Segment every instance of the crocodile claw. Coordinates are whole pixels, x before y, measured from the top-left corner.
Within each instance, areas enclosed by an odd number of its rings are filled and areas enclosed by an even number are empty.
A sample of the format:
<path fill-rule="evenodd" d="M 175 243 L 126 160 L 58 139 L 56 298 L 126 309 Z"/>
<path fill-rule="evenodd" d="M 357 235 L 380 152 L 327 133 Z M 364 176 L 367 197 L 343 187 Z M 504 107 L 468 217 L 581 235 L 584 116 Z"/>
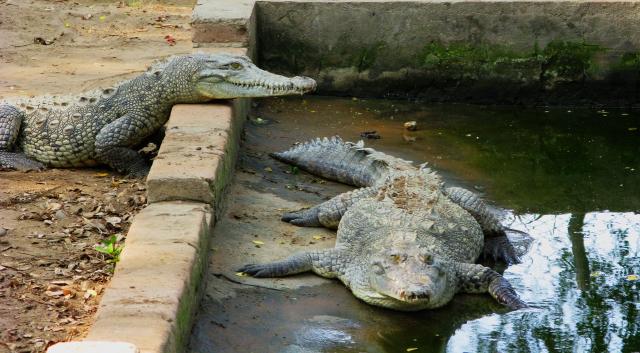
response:
<path fill-rule="evenodd" d="M 483 257 L 486 259 L 492 259 L 495 261 L 501 261 L 509 265 L 521 263 L 521 260 L 517 254 L 515 249 L 507 237 L 508 236 L 498 236 L 496 237 L 491 237 L 485 238 L 484 246 L 483 251 Z"/>
<path fill-rule="evenodd" d="M 506 279 L 499 277 L 492 281 L 489 286 L 489 292 L 502 304 L 506 306 L 511 309 L 516 310 L 529 307 L 525 302 L 520 299 L 518 295 Z"/>
<path fill-rule="evenodd" d="M 286 213 L 281 217 L 281 220 L 297 226 L 306 227 L 317 227 L 322 226 L 318 219 L 317 211 L 313 209 L 303 209 L 298 211 Z"/>
<path fill-rule="evenodd" d="M 21 153 L 8 152 L 0 151 L 0 168 L 15 169 L 15 170 L 27 172 L 28 171 L 41 171 L 47 168 L 43 163 L 38 161 L 28 158 L 25 154 Z"/>
<path fill-rule="evenodd" d="M 247 274 L 253 277 L 273 277 L 272 270 L 269 266 L 262 264 L 247 264 L 238 269 L 238 272 L 242 272 Z"/>

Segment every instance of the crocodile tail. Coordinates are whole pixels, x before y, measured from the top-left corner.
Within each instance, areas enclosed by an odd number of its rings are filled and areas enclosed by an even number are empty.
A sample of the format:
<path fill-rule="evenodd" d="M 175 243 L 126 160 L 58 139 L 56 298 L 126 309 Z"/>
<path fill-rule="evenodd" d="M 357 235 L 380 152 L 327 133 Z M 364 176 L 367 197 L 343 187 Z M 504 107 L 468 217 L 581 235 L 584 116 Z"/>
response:
<path fill-rule="evenodd" d="M 357 143 L 345 142 L 338 136 L 328 138 L 318 138 L 298 145 L 286 151 L 270 154 L 274 158 L 297 167 L 318 176 L 350 185 L 361 187 L 373 186 L 382 178 L 388 175 L 390 170 L 406 170 L 415 169 L 411 162 L 387 155 L 369 148 L 365 148 L 363 140 Z"/>

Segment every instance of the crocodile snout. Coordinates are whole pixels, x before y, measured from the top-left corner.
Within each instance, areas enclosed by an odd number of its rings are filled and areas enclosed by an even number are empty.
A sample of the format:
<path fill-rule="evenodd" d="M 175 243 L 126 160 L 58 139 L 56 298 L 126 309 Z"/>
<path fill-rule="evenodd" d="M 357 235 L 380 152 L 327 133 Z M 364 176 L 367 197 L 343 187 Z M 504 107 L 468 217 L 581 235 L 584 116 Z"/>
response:
<path fill-rule="evenodd" d="M 291 81 L 295 87 L 305 92 L 310 92 L 315 90 L 317 86 L 317 84 L 315 80 L 311 78 L 303 76 L 296 76 L 292 78 L 291 77 Z"/>

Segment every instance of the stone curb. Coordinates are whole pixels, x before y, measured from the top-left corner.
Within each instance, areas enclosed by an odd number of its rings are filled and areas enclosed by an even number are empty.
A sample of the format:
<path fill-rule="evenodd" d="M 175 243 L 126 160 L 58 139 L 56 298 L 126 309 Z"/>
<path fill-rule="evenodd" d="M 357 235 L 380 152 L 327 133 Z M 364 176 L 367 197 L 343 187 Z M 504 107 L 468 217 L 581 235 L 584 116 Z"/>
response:
<path fill-rule="evenodd" d="M 180 352 L 187 343 L 191 326 L 191 319 L 197 306 L 198 289 L 207 257 L 208 241 L 213 223 L 211 208 L 207 204 L 192 202 L 171 201 L 151 204 L 137 215 L 128 233 L 125 247 L 113 278 L 101 301 L 96 320 L 88 334 L 87 340 L 106 340 L 115 338 L 135 344 L 142 352 Z"/>
<path fill-rule="evenodd" d="M 193 11 L 191 25 L 193 33 L 192 38 L 192 42 L 197 44 L 202 43 L 237 43 L 248 44 L 248 33 L 250 29 L 250 20 L 254 7 L 255 0 L 218 0 L 214 1 L 206 0 L 198 0 Z"/>
<path fill-rule="evenodd" d="M 47 353 L 86 353 L 90 352 L 137 353 L 171 353 L 184 351 L 188 343 L 195 311 L 198 307 L 199 289 L 208 254 L 208 243 L 224 191 L 232 176 L 239 147 L 240 132 L 250 104 L 248 98 L 202 105 L 175 105 L 167 126 L 167 132 L 147 180 L 148 206 L 135 216 L 127 236 L 125 246 L 113 277 L 100 303 L 96 318 L 85 340 L 77 342 L 63 342 L 50 347 Z M 204 52 L 231 52 L 237 54 L 246 54 L 246 49 L 210 48 Z"/>
<path fill-rule="evenodd" d="M 98 341 L 84 341 L 80 342 L 67 342 L 56 344 L 47 350 L 48 353 L 95 353 L 99 352 L 120 353 L 140 353 L 139 349 L 134 345 L 130 343 L 124 342 Z"/>
<path fill-rule="evenodd" d="M 185 105 L 174 105 L 166 130 L 165 137 L 147 179 L 147 191 L 149 203 L 177 200 L 190 200 L 214 205 L 218 202 L 227 177 L 232 173 L 238 148 L 239 134 L 249 103 L 247 99 L 238 99 L 229 104 Z"/>

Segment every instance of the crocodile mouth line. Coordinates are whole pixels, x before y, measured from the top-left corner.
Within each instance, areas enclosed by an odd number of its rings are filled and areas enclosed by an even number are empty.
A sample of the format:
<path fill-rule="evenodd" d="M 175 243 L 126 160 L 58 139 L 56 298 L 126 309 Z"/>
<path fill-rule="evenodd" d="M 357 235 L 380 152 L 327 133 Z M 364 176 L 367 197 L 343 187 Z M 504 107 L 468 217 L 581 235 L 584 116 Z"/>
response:
<path fill-rule="evenodd" d="M 408 302 L 414 302 L 422 300 L 428 300 L 429 298 L 429 294 L 422 292 L 423 293 L 418 293 L 412 292 L 408 293 L 404 291 L 401 291 L 398 296 L 401 300 Z"/>
<path fill-rule="evenodd" d="M 291 82 L 287 83 L 275 84 L 264 83 L 246 82 L 235 82 L 229 81 L 227 82 L 239 88 L 246 89 L 263 89 L 267 90 L 272 94 L 294 92 L 301 94 L 305 93 L 313 88 L 311 85 L 310 87 L 298 86 Z"/>

